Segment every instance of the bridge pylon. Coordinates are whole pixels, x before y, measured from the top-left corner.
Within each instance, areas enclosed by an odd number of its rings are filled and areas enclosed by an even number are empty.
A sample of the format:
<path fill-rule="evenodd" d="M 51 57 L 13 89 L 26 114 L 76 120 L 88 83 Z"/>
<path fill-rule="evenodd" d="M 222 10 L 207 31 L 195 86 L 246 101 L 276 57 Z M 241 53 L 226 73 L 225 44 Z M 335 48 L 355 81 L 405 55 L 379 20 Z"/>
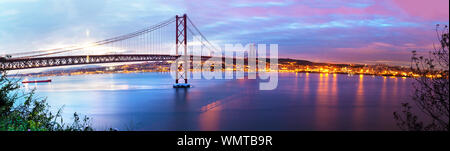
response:
<path fill-rule="evenodd" d="M 185 88 L 190 87 L 190 84 L 188 84 L 188 73 L 189 67 L 188 56 L 190 60 L 190 58 L 187 53 L 187 15 L 185 14 L 181 16 L 176 15 L 176 56 L 182 57 L 182 61 L 178 61 L 181 59 L 176 59 L 175 63 L 177 67 L 175 84 L 172 86 L 175 88 Z M 184 78 L 184 83 L 181 83 L 180 80 L 183 80 Z M 183 56 L 180 51 L 184 51 Z"/>

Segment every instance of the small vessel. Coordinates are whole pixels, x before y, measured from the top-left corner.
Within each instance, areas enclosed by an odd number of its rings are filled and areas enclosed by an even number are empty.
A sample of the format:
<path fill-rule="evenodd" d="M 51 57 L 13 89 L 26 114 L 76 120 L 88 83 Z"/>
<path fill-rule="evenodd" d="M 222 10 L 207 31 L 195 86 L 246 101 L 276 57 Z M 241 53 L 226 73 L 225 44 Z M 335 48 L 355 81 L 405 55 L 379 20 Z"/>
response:
<path fill-rule="evenodd" d="M 189 88 L 192 86 L 190 84 L 186 83 L 177 83 L 173 85 L 173 88 Z"/>
<path fill-rule="evenodd" d="M 53 80 L 49 79 L 47 80 L 41 80 L 27 81 L 22 81 L 22 83 L 39 83 L 50 82 Z"/>

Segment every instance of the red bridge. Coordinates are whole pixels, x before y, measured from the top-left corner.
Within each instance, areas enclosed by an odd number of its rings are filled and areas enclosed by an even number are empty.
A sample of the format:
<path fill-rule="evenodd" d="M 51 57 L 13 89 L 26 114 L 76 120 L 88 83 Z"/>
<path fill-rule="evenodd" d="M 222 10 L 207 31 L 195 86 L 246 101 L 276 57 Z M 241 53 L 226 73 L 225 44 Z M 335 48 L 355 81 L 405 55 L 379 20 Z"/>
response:
<path fill-rule="evenodd" d="M 36 68 L 73 65 L 95 64 L 121 62 L 156 61 L 160 61 L 177 60 L 176 64 L 182 67 L 182 64 L 186 64 L 188 60 L 179 61 L 176 59 L 182 55 L 196 54 L 201 55 L 210 54 L 211 51 L 217 50 L 205 37 L 186 14 L 182 16 L 176 16 L 152 26 L 138 31 L 107 39 L 82 45 L 75 45 L 67 47 L 53 49 L 24 52 L 9 54 L 0 58 L 0 70 L 12 70 Z M 188 48 L 188 42 L 198 41 L 197 45 L 201 45 L 202 50 L 195 50 Z M 183 69 L 178 71 L 176 82 L 186 74 L 186 70 Z"/>

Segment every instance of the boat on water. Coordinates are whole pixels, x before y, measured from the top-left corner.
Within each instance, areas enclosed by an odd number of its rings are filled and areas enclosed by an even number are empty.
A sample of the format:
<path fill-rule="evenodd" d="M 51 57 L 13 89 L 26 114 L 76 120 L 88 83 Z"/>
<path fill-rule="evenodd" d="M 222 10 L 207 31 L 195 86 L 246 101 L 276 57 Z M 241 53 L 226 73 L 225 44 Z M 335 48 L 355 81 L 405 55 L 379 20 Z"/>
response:
<path fill-rule="evenodd" d="M 53 80 L 49 79 L 47 80 L 40 80 L 26 81 L 22 81 L 22 83 L 43 83 L 50 82 Z"/>
<path fill-rule="evenodd" d="M 186 83 L 177 83 L 173 85 L 173 88 L 189 88 L 192 86 L 190 84 Z"/>

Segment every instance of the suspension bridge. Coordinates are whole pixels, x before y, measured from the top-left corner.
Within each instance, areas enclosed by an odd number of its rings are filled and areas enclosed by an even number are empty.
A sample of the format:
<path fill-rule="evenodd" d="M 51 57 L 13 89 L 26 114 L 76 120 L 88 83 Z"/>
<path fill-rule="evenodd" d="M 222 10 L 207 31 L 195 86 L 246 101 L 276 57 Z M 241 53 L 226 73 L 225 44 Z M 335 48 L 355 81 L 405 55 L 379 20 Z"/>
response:
<path fill-rule="evenodd" d="M 210 52 L 217 50 L 200 31 L 188 16 L 185 14 L 181 16 L 176 16 L 149 27 L 130 33 L 107 39 L 90 43 L 46 50 L 39 50 L 26 52 L 14 53 L 1 58 L 0 68 L 4 70 L 12 70 L 38 68 L 61 66 L 74 65 L 96 64 L 122 62 L 155 61 L 161 61 L 176 60 L 176 64 L 180 66 L 176 78 L 176 83 L 183 79 L 186 84 L 188 78 L 184 78 L 187 73 L 187 69 L 182 69 L 183 64 L 188 64 L 188 59 L 178 61 L 179 56 L 193 54 L 200 54 L 204 58 L 210 58 Z M 197 51 L 204 51 L 195 53 L 188 51 L 195 51 L 188 48 L 188 43 L 195 41 L 202 49 Z"/>

